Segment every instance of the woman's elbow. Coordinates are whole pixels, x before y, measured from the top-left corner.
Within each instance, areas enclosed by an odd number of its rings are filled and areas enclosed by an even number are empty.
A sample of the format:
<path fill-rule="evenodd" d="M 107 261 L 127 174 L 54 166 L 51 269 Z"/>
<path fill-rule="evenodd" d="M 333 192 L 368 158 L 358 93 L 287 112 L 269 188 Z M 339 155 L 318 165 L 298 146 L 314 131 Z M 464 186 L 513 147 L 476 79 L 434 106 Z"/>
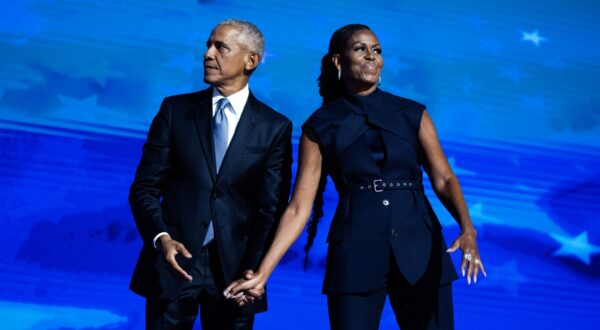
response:
<path fill-rule="evenodd" d="M 439 177 L 434 180 L 433 187 L 436 191 L 437 192 L 442 192 L 446 191 L 449 186 L 454 182 L 458 182 L 456 176 L 451 172 L 439 176 Z"/>

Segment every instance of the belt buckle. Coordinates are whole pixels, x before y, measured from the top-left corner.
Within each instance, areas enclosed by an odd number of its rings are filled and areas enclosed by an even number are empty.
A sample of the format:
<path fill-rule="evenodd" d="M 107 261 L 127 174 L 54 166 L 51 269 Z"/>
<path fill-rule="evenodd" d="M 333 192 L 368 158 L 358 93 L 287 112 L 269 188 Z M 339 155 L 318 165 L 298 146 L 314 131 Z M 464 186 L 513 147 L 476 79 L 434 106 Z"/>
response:
<path fill-rule="evenodd" d="M 374 179 L 373 182 L 373 188 L 375 192 L 381 192 L 385 190 L 382 189 L 378 189 L 378 185 L 377 184 L 382 182 L 382 179 Z"/>

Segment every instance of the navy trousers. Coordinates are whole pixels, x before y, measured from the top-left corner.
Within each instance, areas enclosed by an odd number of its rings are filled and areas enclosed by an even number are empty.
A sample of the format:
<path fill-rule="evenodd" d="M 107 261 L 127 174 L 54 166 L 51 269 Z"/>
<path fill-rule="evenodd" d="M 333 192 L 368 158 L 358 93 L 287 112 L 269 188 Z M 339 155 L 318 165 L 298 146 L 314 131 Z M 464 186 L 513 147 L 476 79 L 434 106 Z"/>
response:
<path fill-rule="evenodd" d="M 437 329 L 450 330 L 454 329 L 452 290 L 452 283 L 441 285 L 434 282 L 418 282 L 414 286 L 408 283 L 399 270 L 392 254 L 388 273 L 382 280 L 382 288 L 373 292 L 342 294 L 328 294 L 328 302 L 330 325 L 332 330 L 378 330 L 386 296 L 388 296 L 398 324 L 402 330 L 425 329 L 432 330 Z"/>
<path fill-rule="evenodd" d="M 225 286 L 223 282 L 215 243 L 213 242 L 203 249 L 197 257 L 192 274 L 193 281 L 185 286 L 174 300 L 167 300 L 155 298 L 148 298 L 146 302 L 146 329 L 156 330 L 171 329 L 192 329 L 200 309 L 200 319 L 203 330 L 249 330 L 253 328 L 254 314 L 242 314 L 232 302 L 225 299 L 222 293 Z"/>

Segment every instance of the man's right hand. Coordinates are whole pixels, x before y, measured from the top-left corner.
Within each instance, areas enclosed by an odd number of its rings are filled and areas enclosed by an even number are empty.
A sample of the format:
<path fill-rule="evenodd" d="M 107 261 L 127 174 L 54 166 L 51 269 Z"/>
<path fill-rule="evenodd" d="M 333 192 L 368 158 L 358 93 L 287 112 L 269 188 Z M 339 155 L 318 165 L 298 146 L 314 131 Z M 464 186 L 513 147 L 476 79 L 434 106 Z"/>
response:
<path fill-rule="evenodd" d="M 176 272 L 180 275 L 187 280 L 191 282 L 192 278 L 187 272 L 180 267 L 176 260 L 175 256 L 180 253 L 186 258 L 190 259 L 192 256 L 182 243 L 174 240 L 168 235 L 164 235 L 159 238 L 161 248 L 165 259 Z"/>

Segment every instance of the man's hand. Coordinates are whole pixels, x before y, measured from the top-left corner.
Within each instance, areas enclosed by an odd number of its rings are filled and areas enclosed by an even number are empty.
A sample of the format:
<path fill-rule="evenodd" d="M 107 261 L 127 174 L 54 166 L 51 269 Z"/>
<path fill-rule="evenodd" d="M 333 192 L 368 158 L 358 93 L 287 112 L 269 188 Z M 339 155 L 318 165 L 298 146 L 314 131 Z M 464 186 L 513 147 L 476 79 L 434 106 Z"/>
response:
<path fill-rule="evenodd" d="M 159 238 L 160 245 L 165 259 L 175 271 L 188 281 L 192 282 L 192 277 L 184 270 L 182 269 L 176 261 L 175 256 L 180 253 L 186 258 L 188 259 L 192 258 L 192 256 L 182 243 L 174 240 L 168 235 L 164 235 Z"/>

